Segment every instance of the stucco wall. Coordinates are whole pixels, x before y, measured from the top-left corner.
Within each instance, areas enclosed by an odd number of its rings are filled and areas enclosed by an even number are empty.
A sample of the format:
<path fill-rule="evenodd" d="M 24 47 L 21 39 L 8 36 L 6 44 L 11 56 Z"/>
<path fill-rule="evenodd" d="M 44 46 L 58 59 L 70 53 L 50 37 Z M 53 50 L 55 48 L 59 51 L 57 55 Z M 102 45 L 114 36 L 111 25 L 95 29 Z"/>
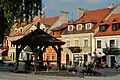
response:
<path fill-rule="evenodd" d="M 120 35 L 116 35 L 118 36 L 108 36 L 96 37 L 95 38 L 96 49 L 100 52 L 103 52 L 102 48 L 106 48 L 106 44 L 107 42 L 107 46 L 110 47 L 110 40 L 115 40 L 115 47 L 120 48 Z M 99 50 L 97 47 L 97 40 L 101 40 L 101 48 Z"/>

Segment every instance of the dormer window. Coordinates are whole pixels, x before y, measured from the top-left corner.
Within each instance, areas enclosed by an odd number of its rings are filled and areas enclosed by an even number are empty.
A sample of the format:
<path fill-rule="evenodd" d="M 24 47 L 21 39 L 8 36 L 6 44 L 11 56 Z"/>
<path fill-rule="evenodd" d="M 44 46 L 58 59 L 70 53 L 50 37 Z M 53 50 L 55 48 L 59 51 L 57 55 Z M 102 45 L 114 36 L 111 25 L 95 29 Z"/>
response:
<path fill-rule="evenodd" d="M 114 24 L 112 24 L 112 29 L 113 31 L 117 31 L 120 30 L 120 24 L 118 23 Z"/>
<path fill-rule="evenodd" d="M 77 30 L 82 30 L 83 25 L 82 24 L 78 24 L 76 27 Z"/>
<path fill-rule="evenodd" d="M 17 30 L 14 31 L 17 32 Z"/>
<path fill-rule="evenodd" d="M 69 25 L 68 27 L 68 31 L 73 31 L 73 25 Z"/>
<path fill-rule="evenodd" d="M 99 26 L 99 31 L 102 32 L 106 31 L 107 30 L 107 26 L 103 25 Z"/>
<path fill-rule="evenodd" d="M 23 30 L 23 28 L 21 26 L 19 29 L 19 32 L 22 32 Z"/>
<path fill-rule="evenodd" d="M 16 33 L 18 31 L 16 27 L 15 30 Z"/>
<path fill-rule="evenodd" d="M 87 23 L 86 25 L 85 23 L 85 29 L 87 30 L 91 29 L 91 23 Z"/>

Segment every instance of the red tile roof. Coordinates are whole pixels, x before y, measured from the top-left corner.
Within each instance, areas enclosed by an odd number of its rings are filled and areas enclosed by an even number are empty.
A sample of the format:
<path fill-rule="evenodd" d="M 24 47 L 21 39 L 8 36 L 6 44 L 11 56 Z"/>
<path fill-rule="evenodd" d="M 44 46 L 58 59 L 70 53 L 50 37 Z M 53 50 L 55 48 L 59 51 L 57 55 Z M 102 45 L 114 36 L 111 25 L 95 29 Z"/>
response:
<path fill-rule="evenodd" d="M 85 30 L 84 28 L 81 30 L 72 29 L 74 30 L 72 31 L 68 31 L 67 29 L 62 33 L 65 34 L 75 34 L 84 33 L 88 33 L 92 32 L 97 28 L 99 23 L 107 17 L 112 10 L 113 9 L 104 8 L 103 9 L 93 10 L 89 10 L 84 12 L 83 16 L 78 20 L 76 20 L 76 24 L 82 23 L 83 24 L 90 22 L 90 23 L 94 23 L 93 27 L 91 27 L 93 28 L 89 30 Z M 74 27 L 76 27 L 75 25 Z M 74 26 L 74 23 L 73 24 Z"/>
<path fill-rule="evenodd" d="M 108 24 L 110 25 L 106 31 L 104 32 L 102 32 L 98 31 L 95 36 L 107 36 L 120 35 L 120 30 L 116 31 L 113 31 L 112 28 L 112 24 L 115 23 L 120 23 L 119 20 L 120 22 L 120 13 L 116 13 L 118 14 L 113 14 L 109 17 L 107 21 L 111 22 Z M 118 20 L 115 20 L 116 19 Z"/>
<path fill-rule="evenodd" d="M 59 16 L 53 16 L 55 17 L 51 17 L 43 18 L 40 22 L 40 24 L 47 24 L 51 26 L 52 25 L 59 19 Z"/>
<path fill-rule="evenodd" d="M 60 38 L 63 31 L 67 28 L 68 24 L 69 23 L 63 23 L 63 24 L 57 27 L 52 29 L 51 31 L 52 31 L 50 34 L 55 37 L 58 38 Z M 54 33 L 54 34 L 53 35 L 53 33 Z"/>
<path fill-rule="evenodd" d="M 99 22 L 105 18 L 111 11 L 111 10 L 107 8 L 103 8 L 103 9 L 94 10 L 90 10 L 86 11 L 82 17 L 81 16 L 80 21 L 82 21 L 84 23 L 91 21 L 95 21 Z"/>

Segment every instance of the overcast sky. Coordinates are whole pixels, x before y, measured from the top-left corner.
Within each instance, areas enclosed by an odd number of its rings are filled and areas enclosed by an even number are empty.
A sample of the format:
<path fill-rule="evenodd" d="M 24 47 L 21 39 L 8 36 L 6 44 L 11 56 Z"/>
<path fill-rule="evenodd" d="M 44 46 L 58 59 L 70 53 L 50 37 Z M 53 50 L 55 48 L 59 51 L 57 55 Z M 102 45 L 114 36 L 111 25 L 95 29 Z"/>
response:
<path fill-rule="evenodd" d="M 76 14 L 76 9 L 79 8 L 83 8 L 88 10 L 91 9 L 95 9 L 104 8 L 108 6 L 110 4 L 120 4 L 120 0 L 41 0 L 44 2 L 42 3 L 48 6 L 45 8 L 46 17 L 47 16 L 55 16 L 60 14 L 60 11 L 65 11 L 69 12 L 69 17 L 71 18 L 75 18 Z"/>

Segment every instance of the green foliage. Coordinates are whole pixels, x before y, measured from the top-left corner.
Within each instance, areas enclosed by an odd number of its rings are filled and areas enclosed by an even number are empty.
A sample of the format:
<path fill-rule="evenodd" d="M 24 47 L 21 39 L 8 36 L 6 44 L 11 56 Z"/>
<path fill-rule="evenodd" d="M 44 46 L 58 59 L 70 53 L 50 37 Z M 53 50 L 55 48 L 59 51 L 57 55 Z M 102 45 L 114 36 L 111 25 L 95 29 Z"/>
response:
<path fill-rule="evenodd" d="M 24 18 L 28 23 L 28 20 L 32 20 L 32 18 L 36 15 L 41 15 L 41 4 L 42 0 L 0 0 L 0 42 L 1 44 L 4 38 L 4 35 L 8 35 L 10 31 L 10 29 L 13 24 L 14 20 L 20 20 L 19 22 L 21 23 L 23 20 Z"/>

